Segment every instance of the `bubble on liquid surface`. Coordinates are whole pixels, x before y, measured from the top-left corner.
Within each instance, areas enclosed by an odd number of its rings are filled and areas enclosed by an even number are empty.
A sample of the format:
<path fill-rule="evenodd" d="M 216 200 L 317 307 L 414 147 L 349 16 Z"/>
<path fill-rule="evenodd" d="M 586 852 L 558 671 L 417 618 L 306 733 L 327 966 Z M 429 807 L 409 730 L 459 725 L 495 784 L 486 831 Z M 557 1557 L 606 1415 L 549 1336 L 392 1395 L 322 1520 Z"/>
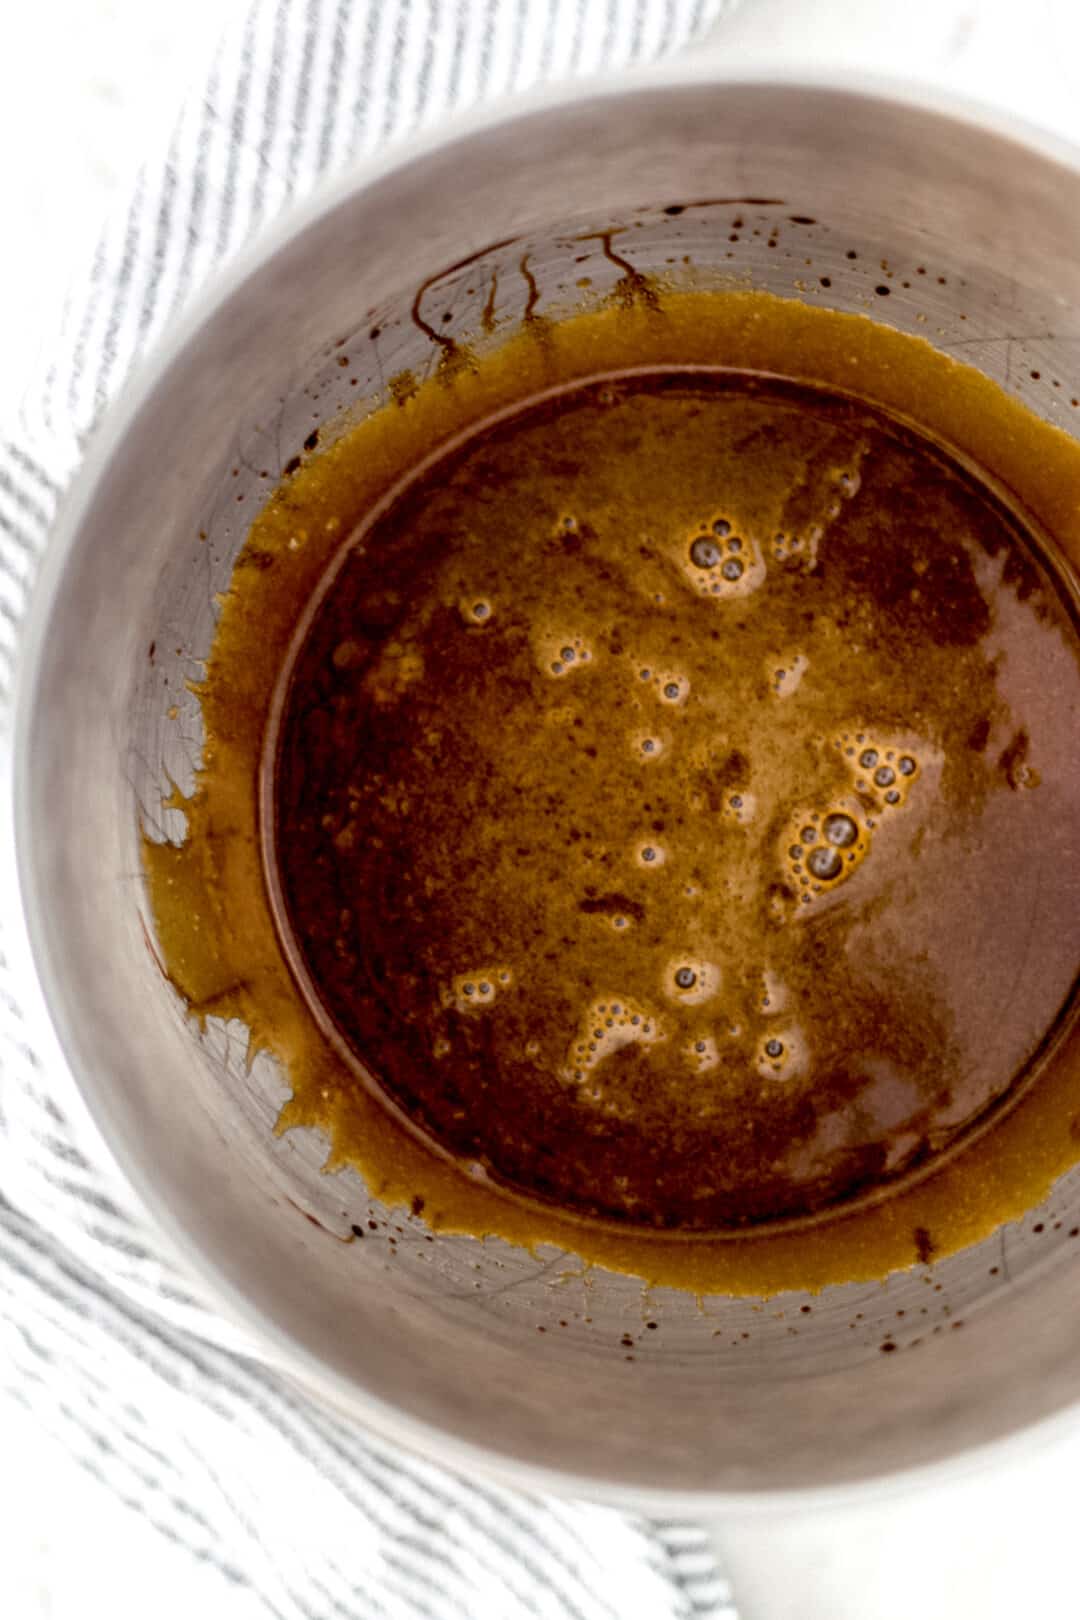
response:
<path fill-rule="evenodd" d="M 767 1056 L 771 1058 L 776 1059 L 783 1055 L 784 1048 L 783 1043 L 778 1039 L 773 1037 L 765 1042 L 765 1051 Z"/>
<path fill-rule="evenodd" d="M 720 517 L 713 523 L 713 532 L 721 538 L 727 537 L 731 531 L 731 525 L 729 521 Z"/>
<path fill-rule="evenodd" d="M 660 983 L 668 999 L 682 1005 L 697 1005 L 710 999 L 719 989 L 721 976 L 719 967 L 714 963 L 698 959 L 683 957 L 670 962 Z"/>
<path fill-rule="evenodd" d="M 737 581 L 743 576 L 743 563 L 737 557 L 729 557 L 722 566 L 721 573 L 726 580 L 733 582 Z"/>
<path fill-rule="evenodd" d="M 916 761 L 910 756 L 906 755 L 901 757 L 898 763 L 898 769 L 901 775 L 906 776 L 910 776 L 914 774 L 916 769 Z"/>
<path fill-rule="evenodd" d="M 721 559 L 721 548 L 711 536 L 701 535 L 692 542 L 690 549 L 690 558 L 695 567 L 706 570 L 715 568 Z"/>
<path fill-rule="evenodd" d="M 821 846 L 811 851 L 806 862 L 809 872 L 816 878 L 823 881 L 833 881 L 840 873 L 843 866 L 842 857 L 835 847 Z"/>
<path fill-rule="evenodd" d="M 756 794 L 745 790 L 730 794 L 722 808 L 724 816 L 743 826 L 753 823 L 756 818 L 758 803 Z"/>
<path fill-rule="evenodd" d="M 653 683 L 662 701 L 669 704 L 679 704 L 685 702 L 689 694 L 690 684 L 687 678 L 678 671 L 661 669 L 655 672 Z"/>
<path fill-rule="evenodd" d="M 842 812 L 834 812 L 827 816 L 823 825 L 824 836 L 829 843 L 838 848 L 845 848 L 855 843 L 858 835 L 858 829 L 852 817 Z"/>
<path fill-rule="evenodd" d="M 807 811 L 806 807 L 793 811 L 786 828 L 781 831 L 778 852 L 788 877 L 788 899 L 795 899 L 800 906 L 812 904 L 814 895 L 821 893 L 820 882 L 831 883 L 849 874 L 849 863 L 854 863 L 867 852 L 866 843 L 859 840 L 859 832 L 853 817 L 834 810 L 827 815 Z M 786 993 L 773 1003 L 772 983 L 766 974 L 767 996 L 762 1008 L 771 1016 L 784 1004 Z M 838 846 L 829 840 L 829 832 L 849 837 L 854 845 L 844 858 Z M 783 904 L 778 898 L 773 910 L 779 921 L 788 915 Z M 835 817 L 840 826 L 834 828 L 829 825 Z"/>
<path fill-rule="evenodd" d="M 457 975 L 441 990 L 440 999 L 444 1008 L 452 1007 L 461 1012 L 480 1012 L 494 1005 L 500 990 L 506 990 L 513 982 L 513 972 L 507 964 L 497 965 L 465 972 Z"/>
<path fill-rule="evenodd" d="M 887 762 L 896 759 L 896 742 L 868 734 L 868 730 L 853 730 L 831 739 L 831 746 L 838 750 L 851 776 L 856 795 L 842 799 L 830 808 L 793 808 L 788 821 L 780 830 L 775 851 L 787 882 L 773 908 L 778 920 L 790 920 L 792 908 L 798 916 L 805 916 L 818 897 L 847 880 L 871 854 L 875 813 L 903 801 L 904 795 L 881 785 L 895 781 L 895 768 Z M 871 799 L 872 781 L 878 781 L 883 802 Z"/>

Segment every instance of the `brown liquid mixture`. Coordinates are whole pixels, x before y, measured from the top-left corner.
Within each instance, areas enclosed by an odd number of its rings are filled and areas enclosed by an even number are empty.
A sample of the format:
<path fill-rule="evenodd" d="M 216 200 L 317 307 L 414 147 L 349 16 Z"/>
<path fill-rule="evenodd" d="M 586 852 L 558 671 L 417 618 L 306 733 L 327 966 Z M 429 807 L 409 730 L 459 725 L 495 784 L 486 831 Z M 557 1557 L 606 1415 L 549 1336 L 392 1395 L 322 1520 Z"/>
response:
<path fill-rule="evenodd" d="M 953 1146 L 1030 1067 L 1068 1004 L 1080 955 L 1080 770 L 1073 749 L 1080 697 L 1077 642 L 1065 601 L 1012 513 L 969 472 L 893 419 L 857 400 L 743 375 L 654 371 L 559 391 L 474 434 L 405 489 L 353 544 L 326 584 L 291 672 L 279 742 L 274 845 L 286 924 L 302 975 L 359 1071 L 438 1145 L 508 1187 L 579 1213 L 688 1231 L 807 1216 L 874 1189 Z"/>
<path fill-rule="evenodd" d="M 627 278 L 609 302 L 456 352 L 427 379 L 390 378 L 385 405 L 327 435 L 273 490 L 238 557 L 199 694 L 206 743 L 178 845 L 143 841 L 156 953 L 193 1018 L 239 1020 L 279 1062 L 292 1091 L 277 1128 L 318 1127 L 331 1145 L 326 1167 L 356 1166 L 373 1198 L 411 1209 L 429 1227 L 551 1246 L 661 1284 L 753 1296 L 875 1277 L 967 1246 L 1035 1206 L 1080 1158 L 1080 1025 L 1069 1003 L 1078 959 L 1077 648 L 1068 594 L 1042 556 L 1080 567 L 1080 447 L 971 368 L 886 324 L 756 292 L 664 289 Z"/>

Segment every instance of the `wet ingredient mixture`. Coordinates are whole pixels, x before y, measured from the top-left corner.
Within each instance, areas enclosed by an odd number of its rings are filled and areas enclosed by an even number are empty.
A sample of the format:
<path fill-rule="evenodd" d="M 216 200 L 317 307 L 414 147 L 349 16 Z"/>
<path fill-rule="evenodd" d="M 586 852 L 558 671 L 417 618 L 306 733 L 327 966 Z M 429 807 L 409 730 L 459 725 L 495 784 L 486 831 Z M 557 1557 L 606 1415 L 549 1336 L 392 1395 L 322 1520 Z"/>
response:
<path fill-rule="evenodd" d="M 1015 515 L 970 471 L 885 413 L 855 399 L 744 374 L 652 370 L 554 391 L 471 436 L 403 490 L 338 558 L 303 626 L 283 686 L 268 864 L 293 968 L 354 1073 L 435 1146 L 515 1192 L 585 1216 L 690 1232 L 810 1216 L 874 1192 L 954 1146 L 1030 1070 L 1068 1008 L 1080 951 L 1080 771 L 1073 747 L 1080 697 L 1076 634 L 1064 596 Z"/>
<path fill-rule="evenodd" d="M 206 738 L 194 795 L 171 795 L 186 827 L 177 844 L 143 839 L 155 951 L 193 1019 L 238 1022 L 277 1060 L 292 1092 L 277 1125 L 323 1131 L 330 1167 L 355 1166 L 373 1197 L 407 1208 L 431 1228 L 548 1245 L 661 1284 L 751 1296 L 869 1278 L 954 1251 L 1034 1206 L 1080 1157 L 1080 1025 L 1072 1015 L 1077 952 L 1077 650 L 1069 574 L 1080 562 L 1080 447 L 974 370 L 889 326 L 761 293 L 626 285 L 616 298 L 459 353 L 425 380 L 392 378 L 386 402 L 289 464 L 238 556 L 198 696 Z"/>

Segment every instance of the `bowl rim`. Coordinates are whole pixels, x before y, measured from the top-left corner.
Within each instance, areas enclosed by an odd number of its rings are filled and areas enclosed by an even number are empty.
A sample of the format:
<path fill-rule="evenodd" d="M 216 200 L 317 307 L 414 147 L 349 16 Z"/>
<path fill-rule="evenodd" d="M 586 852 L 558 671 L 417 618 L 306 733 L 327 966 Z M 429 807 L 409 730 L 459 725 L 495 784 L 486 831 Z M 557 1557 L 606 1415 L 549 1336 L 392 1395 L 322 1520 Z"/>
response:
<path fill-rule="evenodd" d="M 447 147 L 517 120 L 642 93 L 718 86 L 829 93 L 879 101 L 999 137 L 1080 177 L 1080 145 L 1015 113 L 961 93 L 878 73 L 752 60 L 729 66 L 706 50 L 644 67 L 546 84 L 525 93 L 507 94 L 457 114 L 321 181 L 303 200 L 283 209 L 226 267 L 214 271 L 160 340 L 139 360 L 92 432 L 86 453 L 58 509 L 24 617 L 15 674 L 10 792 L 4 815 L 18 898 L 12 932 L 16 966 L 28 982 L 33 1029 L 56 1073 L 66 1079 L 180 1267 L 193 1275 L 207 1301 L 250 1339 L 250 1352 L 313 1396 L 390 1441 L 466 1474 L 479 1470 L 502 1484 L 557 1495 L 585 1498 L 635 1512 L 720 1516 L 818 1510 L 945 1483 L 995 1463 L 1028 1457 L 1080 1426 L 1080 1400 L 1021 1428 L 933 1462 L 835 1486 L 752 1490 L 675 1489 L 626 1484 L 517 1459 L 422 1420 L 330 1368 L 277 1323 L 220 1269 L 214 1257 L 190 1235 L 113 1112 L 108 1077 L 80 1058 L 81 1044 L 52 955 L 34 851 L 32 808 L 20 785 L 29 779 L 37 687 L 53 604 L 63 587 L 66 565 L 88 511 L 130 426 L 204 324 L 256 273 L 319 219 L 355 195 Z"/>

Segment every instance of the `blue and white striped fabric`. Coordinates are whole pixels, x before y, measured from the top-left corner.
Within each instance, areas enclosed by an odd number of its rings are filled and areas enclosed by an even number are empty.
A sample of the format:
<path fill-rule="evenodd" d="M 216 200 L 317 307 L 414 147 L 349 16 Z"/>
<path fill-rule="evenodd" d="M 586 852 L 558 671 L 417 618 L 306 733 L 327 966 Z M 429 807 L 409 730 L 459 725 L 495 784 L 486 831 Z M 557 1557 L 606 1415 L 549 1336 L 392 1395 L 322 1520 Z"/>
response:
<path fill-rule="evenodd" d="M 22 1407 L 103 1483 L 165 1535 L 283 1620 L 668 1620 L 734 1615 L 703 1533 L 691 1525 L 645 1523 L 599 1507 L 544 1500 L 461 1479 L 377 1441 L 312 1403 L 254 1360 L 174 1265 L 93 1137 L 76 1128 L 77 1105 L 35 1052 L 3 930 L 15 895 L 0 891 L 0 1433 L 6 1402 Z M 106 231 L 59 318 L 50 366 L 30 387 L 19 419 L 0 426 L 0 765 L 10 742 L 10 695 L 21 616 L 59 499 L 96 420 L 135 362 L 216 266 L 321 175 L 474 100 L 537 82 L 655 58 L 682 45 L 713 22 L 726 0 L 258 0 L 223 41 L 204 89 L 183 108 L 167 151 L 146 163 L 127 211 Z"/>

